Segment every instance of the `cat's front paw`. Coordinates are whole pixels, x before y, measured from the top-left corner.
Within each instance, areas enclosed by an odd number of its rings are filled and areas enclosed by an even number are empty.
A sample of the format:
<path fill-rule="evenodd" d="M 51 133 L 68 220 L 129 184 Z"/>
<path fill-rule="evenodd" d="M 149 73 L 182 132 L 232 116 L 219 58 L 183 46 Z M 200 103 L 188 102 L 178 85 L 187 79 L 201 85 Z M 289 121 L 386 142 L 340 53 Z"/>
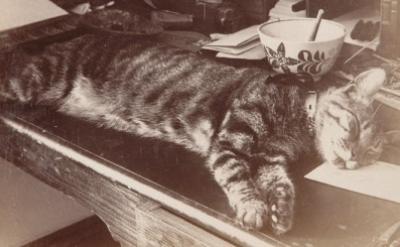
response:
<path fill-rule="evenodd" d="M 292 184 L 278 184 L 272 188 L 269 192 L 268 197 L 269 219 L 270 224 L 274 233 L 278 235 L 288 232 L 291 229 L 293 220 L 294 212 L 294 192 Z"/>
<path fill-rule="evenodd" d="M 359 168 L 360 166 L 358 162 L 351 160 L 345 160 L 341 158 L 337 157 L 335 159 L 331 160 L 327 160 L 327 162 L 331 165 L 335 166 L 336 168 L 343 169 L 353 170 Z"/>
<path fill-rule="evenodd" d="M 236 218 L 238 222 L 243 228 L 248 229 L 259 229 L 263 227 L 264 223 L 268 217 L 267 205 L 263 201 L 256 199 L 252 199 L 236 204 L 235 208 L 236 210 Z"/>

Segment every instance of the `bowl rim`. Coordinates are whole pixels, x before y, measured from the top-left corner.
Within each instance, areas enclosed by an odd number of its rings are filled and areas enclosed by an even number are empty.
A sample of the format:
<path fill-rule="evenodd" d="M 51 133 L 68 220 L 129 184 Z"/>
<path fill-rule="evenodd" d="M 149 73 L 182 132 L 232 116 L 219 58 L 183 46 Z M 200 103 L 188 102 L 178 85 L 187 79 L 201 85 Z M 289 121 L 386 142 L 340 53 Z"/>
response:
<path fill-rule="evenodd" d="M 267 37 L 275 39 L 279 39 L 288 43 L 298 43 L 296 44 L 302 43 L 304 44 L 327 43 L 335 41 L 344 40 L 345 37 L 347 33 L 346 34 L 346 29 L 344 25 L 340 23 L 331 20 L 323 19 L 323 21 L 325 21 L 329 23 L 337 26 L 341 29 L 343 30 L 343 34 L 341 35 L 337 38 L 328 40 L 316 41 L 306 41 L 308 40 L 301 41 L 285 39 L 268 35 L 261 31 L 261 29 L 265 26 L 279 22 L 290 21 L 306 20 L 307 21 L 315 20 L 315 18 L 303 17 L 299 17 L 295 18 L 285 19 L 280 19 L 272 21 L 268 21 L 261 24 L 257 27 L 257 31 L 259 35 L 259 36 L 263 35 Z"/>

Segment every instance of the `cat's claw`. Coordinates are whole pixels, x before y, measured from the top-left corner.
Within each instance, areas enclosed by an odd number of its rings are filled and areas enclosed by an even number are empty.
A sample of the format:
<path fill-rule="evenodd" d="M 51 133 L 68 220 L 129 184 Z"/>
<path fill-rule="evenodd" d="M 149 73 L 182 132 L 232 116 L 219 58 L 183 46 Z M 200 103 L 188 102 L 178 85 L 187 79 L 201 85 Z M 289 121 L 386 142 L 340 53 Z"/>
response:
<path fill-rule="evenodd" d="M 267 205 L 262 201 L 257 199 L 253 199 L 245 202 L 240 203 L 236 205 L 236 217 L 239 224 L 244 228 L 249 230 L 258 229 L 262 228 L 267 219 L 268 215 Z"/>
<path fill-rule="evenodd" d="M 283 185 L 279 185 L 272 189 L 268 199 L 269 211 L 269 222 L 272 229 L 275 234 L 279 235 L 287 232 L 291 229 L 292 225 L 293 218 L 294 200 L 294 192 L 290 186 Z"/>

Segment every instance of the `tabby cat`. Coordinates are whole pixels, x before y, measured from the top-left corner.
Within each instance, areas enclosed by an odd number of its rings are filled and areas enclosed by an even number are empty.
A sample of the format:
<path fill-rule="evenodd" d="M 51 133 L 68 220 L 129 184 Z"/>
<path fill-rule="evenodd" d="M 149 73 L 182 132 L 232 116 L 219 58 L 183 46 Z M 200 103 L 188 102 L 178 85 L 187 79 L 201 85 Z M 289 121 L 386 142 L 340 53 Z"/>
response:
<path fill-rule="evenodd" d="M 142 136 L 160 139 L 179 144 L 202 155 L 207 160 L 206 165 L 226 195 L 239 223 L 247 229 L 258 229 L 265 226 L 270 227 L 278 235 L 291 229 L 295 199 L 295 189 L 287 171 L 288 167 L 296 162 L 299 157 L 316 149 L 329 162 L 341 168 L 352 168 L 375 161 L 381 152 L 382 140 L 373 116 L 372 97 L 385 80 L 385 73 L 379 69 L 373 69 L 360 74 L 352 84 L 322 92 L 315 100 L 315 113 L 308 114 L 305 104 L 310 100 L 306 77 L 291 75 L 272 75 L 266 70 L 255 68 L 245 68 L 239 69 L 212 61 L 187 51 L 144 40 L 137 41 L 119 37 L 100 37 L 93 35 L 87 35 L 65 42 L 47 46 L 40 53 L 32 54 L 22 51 L 16 51 L 3 58 L 0 65 L 0 91 L 2 98 L 20 103 L 39 104 L 53 106 L 60 112 L 91 121 L 99 125 Z"/>

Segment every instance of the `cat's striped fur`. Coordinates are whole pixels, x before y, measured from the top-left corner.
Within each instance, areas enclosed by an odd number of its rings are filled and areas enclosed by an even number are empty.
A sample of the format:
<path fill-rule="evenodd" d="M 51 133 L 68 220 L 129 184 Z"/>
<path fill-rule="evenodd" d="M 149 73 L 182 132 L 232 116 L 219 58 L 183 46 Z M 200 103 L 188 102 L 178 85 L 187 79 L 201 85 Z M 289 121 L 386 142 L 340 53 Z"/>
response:
<path fill-rule="evenodd" d="M 278 234 L 288 231 L 292 224 L 295 190 L 287 172 L 287 167 L 298 159 L 300 155 L 313 151 L 314 137 L 308 130 L 309 123 L 304 107 L 308 89 L 296 82 L 296 77 L 272 77 L 268 71 L 254 68 L 236 69 L 198 56 L 192 53 L 163 45 L 117 37 L 100 37 L 88 35 L 68 42 L 53 45 L 36 55 L 25 54 L 22 50 L 3 58 L 0 74 L 1 78 L 0 93 L 3 98 L 24 103 L 52 105 L 60 112 L 89 120 L 103 126 L 147 137 L 157 138 L 181 144 L 207 158 L 207 165 L 218 183 L 224 191 L 241 224 L 248 228 L 260 228 L 268 224 Z M 331 162 L 342 166 L 355 158 L 344 150 L 357 145 L 364 128 L 372 133 L 362 139 L 364 148 L 376 139 L 375 125 L 365 112 L 369 111 L 369 99 L 384 78 L 377 78 L 377 86 L 364 95 L 359 92 L 357 85 L 329 91 L 319 97 L 316 121 L 317 136 L 324 136 L 324 140 L 316 139 L 321 153 Z M 328 133 L 340 133 L 340 142 L 334 135 Z M 351 134 L 356 128 L 358 133 L 356 138 Z M 367 120 L 370 126 L 360 127 Z M 338 142 L 341 152 L 335 152 Z M 358 107 L 352 108 L 356 101 Z M 366 152 L 360 148 L 359 153 Z"/>

